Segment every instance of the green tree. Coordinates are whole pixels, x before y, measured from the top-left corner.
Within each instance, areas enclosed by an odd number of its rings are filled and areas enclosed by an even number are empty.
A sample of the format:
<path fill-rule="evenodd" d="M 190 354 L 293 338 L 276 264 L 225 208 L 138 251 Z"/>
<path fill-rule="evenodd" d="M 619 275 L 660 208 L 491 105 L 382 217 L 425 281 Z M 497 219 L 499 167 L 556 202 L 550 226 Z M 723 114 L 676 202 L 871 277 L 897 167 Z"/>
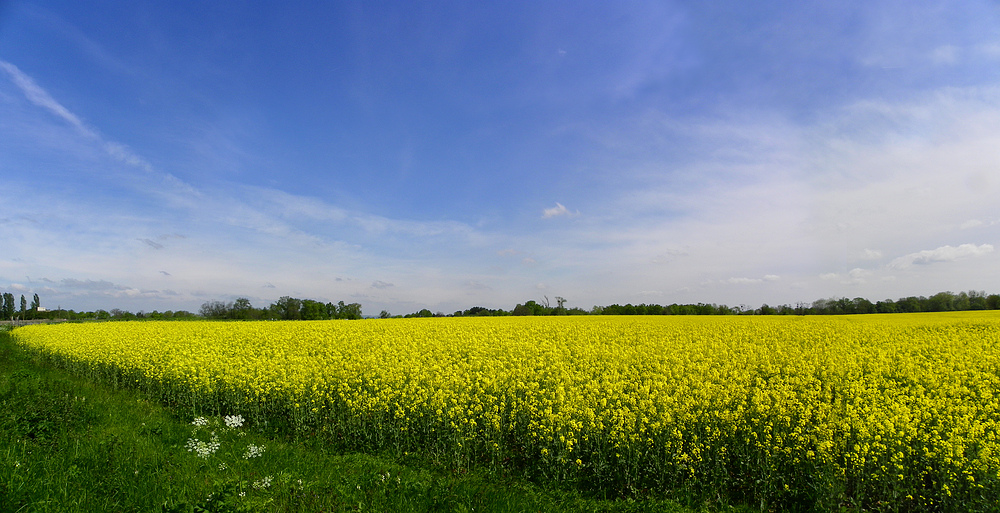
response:
<path fill-rule="evenodd" d="M 199 310 L 199 314 L 204 317 L 211 319 L 224 319 L 228 317 L 232 306 L 217 300 L 209 301 L 202 304 Z"/>
<path fill-rule="evenodd" d="M 24 320 L 26 315 L 27 309 L 27 301 L 24 295 L 20 295 L 20 319 Z"/>
<path fill-rule="evenodd" d="M 254 309 L 249 299 L 244 297 L 240 297 L 234 301 L 230 309 L 230 317 L 234 319 L 243 320 L 248 320 L 256 317 Z"/>
<path fill-rule="evenodd" d="M 953 305 L 953 309 L 961 311 L 971 310 L 971 301 L 970 297 L 968 293 L 963 291 L 954 297 Z"/>
<path fill-rule="evenodd" d="M 948 291 L 938 293 L 928 298 L 927 303 L 928 304 L 927 311 L 936 312 L 954 310 L 954 305 L 957 298 L 952 292 Z"/>
<path fill-rule="evenodd" d="M 875 305 L 865 298 L 858 297 L 853 299 L 852 304 L 852 308 L 854 313 L 863 314 L 876 313 Z"/>
<path fill-rule="evenodd" d="M 301 318 L 307 320 L 325 320 L 330 318 L 327 312 L 326 305 L 320 302 L 306 299 L 301 301 Z"/>
<path fill-rule="evenodd" d="M 876 313 L 897 313 L 898 311 L 896 303 L 892 299 L 887 299 L 883 301 L 878 301 L 875 306 L 876 306 Z"/>
<path fill-rule="evenodd" d="M 987 308 L 987 296 L 985 291 L 968 291 L 969 309 L 974 310 L 982 310 Z"/>
<path fill-rule="evenodd" d="M 15 300 L 13 294 L 9 293 L 4 293 L 2 296 L 2 307 L 0 307 L 0 312 L 2 312 L 2 317 L 5 319 L 12 320 L 15 312 Z"/>
<path fill-rule="evenodd" d="M 362 319 L 362 305 L 358 303 L 352 303 L 344 306 L 339 309 L 340 313 L 340 318 L 345 319 Z"/>
<path fill-rule="evenodd" d="M 301 319 L 301 300 L 287 296 L 282 296 L 279 300 L 272 304 L 269 309 L 273 317 L 276 318 L 286 320 L 297 320 Z"/>
<path fill-rule="evenodd" d="M 534 315 L 534 311 L 530 306 L 523 304 L 517 304 L 512 311 L 511 315 L 516 316 L 530 316 Z M 528 302 L 533 304 L 533 301 Z"/>

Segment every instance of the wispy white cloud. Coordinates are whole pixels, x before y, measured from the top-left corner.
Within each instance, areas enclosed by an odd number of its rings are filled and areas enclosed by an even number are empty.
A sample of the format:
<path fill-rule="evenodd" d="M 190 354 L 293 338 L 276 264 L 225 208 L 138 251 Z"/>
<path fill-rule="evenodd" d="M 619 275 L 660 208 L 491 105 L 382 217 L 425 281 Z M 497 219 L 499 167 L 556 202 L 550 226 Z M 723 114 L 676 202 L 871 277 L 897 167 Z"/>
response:
<path fill-rule="evenodd" d="M 140 181 L 144 193 L 160 196 L 177 203 L 185 203 L 202 196 L 198 190 L 171 174 L 157 171 L 148 161 L 133 151 L 125 144 L 104 138 L 97 129 L 87 124 L 78 116 L 65 107 L 29 76 L 23 72 L 14 64 L 0 60 L 0 66 L 30 102 L 42 108 L 73 127 L 79 135 L 96 144 L 109 156 L 119 162 L 142 171 L 146 181 Z"/>
<path fill-rule="evenodd" d="M 0 68 L 6 72 L 12 81 L 24 94 L 34 104 L 45 109 L 77 129 L 80 134 L 92 138 L 97 138 L 97 133 L 84 124 L 80 119 L 52 97 L 30 77 L 22 72 L 16 65 L 0 60 Z"/>
<path fill-rule="evenodd" d="M 979 245 L 969 244 L 963 244 L 956 247 L 948 245 L 939 247 L 932 250 L 924 250 L 904 255 L 893 260 L 889 265 L 892 269 L 905 269 L 913 265 L 924 265 L 945 262 L 949 262 L 964 258 L 984 256 L 993 252 L 995 248 L 990 244 L 983 244 Z"/>
<path fill-rule="evenodd" d="M 780 280 L 780 276 L 772 274 L 768 274 L 760 278 L 736 277 L 732 277 L 725 280 L 725 283 L 737 285 L 755 285 L 767 282 L 775 282 Z"/>
<path fill-rule="evenodd" d="M 80 280 L 71 278 L 68 278 L 60 280 L 60 284 L 64 287 L 75 289 L 96 290 L 123 290 L 128 288 L 104 280 Z"/>
<path fill-rule="evenodd" d="M 882 251 L 875 249 L 865 248 L 861 254 L 860 258 L 864 260 L 876 260 L 881 259 L 883 255 Z"/>
<path fill-rule="evenodd" d="M 563 216 L 573 217 L 581 215 L 579 211 L 571 211 L 561 204 L 557 202 L 555 207 L 545 209 L 544 208 L 542 218 L 549 218 Z"/>

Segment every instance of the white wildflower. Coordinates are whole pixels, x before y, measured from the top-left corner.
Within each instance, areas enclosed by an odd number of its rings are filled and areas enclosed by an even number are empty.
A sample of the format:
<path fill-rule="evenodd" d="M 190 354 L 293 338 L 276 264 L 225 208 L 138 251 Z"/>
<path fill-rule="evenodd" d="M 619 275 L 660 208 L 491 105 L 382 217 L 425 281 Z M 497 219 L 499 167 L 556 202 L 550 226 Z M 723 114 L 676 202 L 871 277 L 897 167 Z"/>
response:
<path fill-rule="evenodd" d="M 265 449 L 265 446 L 257 446 L 252 444 L 248 446 L 248 447 L 243 457 L 245 459 L 250 459 L 258 457 L 262 455 Z"/>
<path fill-rule="evenodd" d="M 219 449 L 220 445 L 217 438 L 213 437 L 211 441 L 207 442 L 193 438 L 189 439 L 186 444 L 187 450 L 190 452 L 194 452 L 198 457 L 207 458 L 213 454 Z"/>
<path fill-rule="evenodd" d="M 203 427 L 208 425 L 208 419 L 204 417 L 196 417 L 192 423 L 194 425 L 199 427 Z"/>
<path fill-rule="evenodd" d="M 261 479 L 253 483 L 253 487 L 256 489 L 261 489 L 268 488 L 271 484 L 272 480 L 272 476 L 266 476 Z"/>
<path fill-rule="evenodd" d="M 230 428 L 237 428 L 242 427 L 244 422 L 244 418 L 240 415 L 233 415 L 229 416 L 225 416 L 224 419 L 226 426 Z"/>

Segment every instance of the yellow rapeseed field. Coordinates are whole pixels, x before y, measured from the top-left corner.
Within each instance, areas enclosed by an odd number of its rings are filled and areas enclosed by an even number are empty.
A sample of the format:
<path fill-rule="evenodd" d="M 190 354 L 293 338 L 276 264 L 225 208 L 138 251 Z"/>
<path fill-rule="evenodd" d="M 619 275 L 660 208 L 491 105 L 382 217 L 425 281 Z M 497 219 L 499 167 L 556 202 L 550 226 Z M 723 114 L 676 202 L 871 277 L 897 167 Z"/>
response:
<path fill-rule="evenodd" d="M 820 317 L 522 317 L 273 322 L 140 322 L 31 326 L 15 329 L 14 340 L 76 371 L 107 381 L 143 388 L 196 413 L 240 413 L 260 422 L 283 423 L 360 448 L 424 452 L 453 465 L 485 464 L 520 468 L 532 476 L 564 481 L 613 494 L 653 493 L 810 508 L 834 508 L 844 505 L 886 510 L 990 509 L 1000 507 L 1000 312 Z"/>

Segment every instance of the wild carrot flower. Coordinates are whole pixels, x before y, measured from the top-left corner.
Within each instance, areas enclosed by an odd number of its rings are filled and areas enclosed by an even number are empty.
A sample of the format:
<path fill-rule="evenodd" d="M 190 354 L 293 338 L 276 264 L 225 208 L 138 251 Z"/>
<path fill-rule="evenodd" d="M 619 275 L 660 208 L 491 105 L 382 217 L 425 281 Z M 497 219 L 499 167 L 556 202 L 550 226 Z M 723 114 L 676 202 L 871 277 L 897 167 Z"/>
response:
<path fill-rule="evenodd" d="M 244 418 L 240 415 L 233 415 L 229 416 L 225 416 L 224 419 L 226 426 L 233 429 L 238 428 L 242 426 L 244 422 Z"/>
<path fill-rule="evenodd" d="M 186 444 L 186 447 L 189 452 L 194 452 L 198 457 L 207 458 L 216 452 L 221 447 L 217 437 L 213 437 L 211 441 L 207 442 L 193 438 L 189 439 Z"/>
<path fill-rule="evenodd" d="M 265 449 L 265 446 L 257 446 L 252 444 L 248 446 L 248 447 L 243 457 L 245 459 L 250 459 L 258 457 L 262 455 Z"/>

